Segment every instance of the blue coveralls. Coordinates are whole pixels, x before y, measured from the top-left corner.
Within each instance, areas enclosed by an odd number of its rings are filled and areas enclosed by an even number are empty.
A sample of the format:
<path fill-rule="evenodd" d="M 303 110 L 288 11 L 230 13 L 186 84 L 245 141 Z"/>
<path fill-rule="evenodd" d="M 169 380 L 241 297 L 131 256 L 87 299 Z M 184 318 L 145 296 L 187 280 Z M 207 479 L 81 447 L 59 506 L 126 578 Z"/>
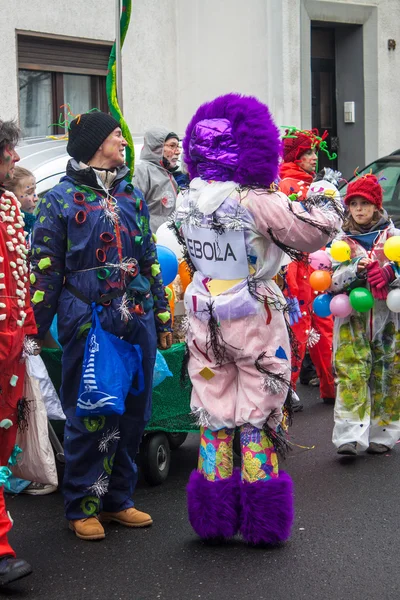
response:
<path fill-rule="evenodd" d="M 128 171 L 125 167 L 120 168 L 111 193 L 111 212 L 117 215 L 118 224 L 114 223 L 109 209 L 104 208 L 105 193 L 92 169 L 81 169 L 73 159 L 68 165 L 67 175 L 42 199 L 33 233 L 31 291 L 40 339 L 47 333 L 56 312 L 58 316 L 59 340 L 63 348 L 61 400 L 66 419 L 64 446 L 66 463 L 63 487 L 66 518 L 72 520 L 95 515 L 102 510 L 115 512 L 134 506 L 132 496 L 137 480 L 137 470 L 134 460 L 145 426 L 150 417 L 152 381 L 157 342 L 156 331 L 170 331 L 170 318 L 155 247 L 149 227 L 149 219 L 147 207 L 140 192 L 122 179 Z M 145 381 L 144 391 L 137 396 L 127 395 L 126 410 L 122 416 L 117 415 L 80 418 L 75 415 L 86 338 L 91 322 L 91 306 L 70 290 L 70 285 L 92 303 L 103 295 L 121 289 L 121 296 L 112 299 L 100 313 L 101 324 L 104 329 L 133 344 L 139 344 L 142 350 Z M 121 259 L 136 259 L 141 273 L 150 281 L 155 309 L 142 315 L 133 312 L 135 301 L 128 301 L 131 317 L 128 321 L 119 311 L 124 291 L 133 278 L 120 268 Z"/>

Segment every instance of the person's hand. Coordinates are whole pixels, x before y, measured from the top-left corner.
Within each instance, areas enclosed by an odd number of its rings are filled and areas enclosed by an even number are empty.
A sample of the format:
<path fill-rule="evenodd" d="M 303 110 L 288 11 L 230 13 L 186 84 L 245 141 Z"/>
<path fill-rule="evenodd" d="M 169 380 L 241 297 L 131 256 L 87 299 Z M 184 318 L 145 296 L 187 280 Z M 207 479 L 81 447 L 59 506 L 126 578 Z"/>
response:
<path fill-rule="evenodd" d="M 389 264 L 381 268 L 376 261 L 367 267 L 367 278 L 370 285 L 380 289 L 386 286 L 394 280 L 395 276 L 393 268 Z"/>
<path fill-rule="evenodd" d="M 390 282 L 394 280 L 395 276 L 393 268 L 389 265 L 380 268 L 378 261 L 375 261 L 367 266 L 367 279 L 370 286 L 373 297 L 380 300 L 386 300 L 389 290 L 388 286 Z"/>
<path fill-rule="evenodd" d="M 302 315 L 299 304 L 298 299 L 294 297 L 288 297 L 287 302 L 289 310 L 289 318 L 290 324 L 291 326 L 297 323 L 302 317 Z"/>
<path fill-rule="evenodd" d="M 172 344 L 172 333 L 170 332 L 162 332 L 158 334 L 158 345 L 160 349 L 164 350 L 170 348 Z"/>
<path fill-rule="evenodd" d="M 357 265 L 357 272 L 358 274 L 363 273 L 368 266 L 373 264 L 376 262 L 378 265 L 377 261 L 373 261 L 369 258 L 367 258 L 365 257 L 360 260 Z"/>

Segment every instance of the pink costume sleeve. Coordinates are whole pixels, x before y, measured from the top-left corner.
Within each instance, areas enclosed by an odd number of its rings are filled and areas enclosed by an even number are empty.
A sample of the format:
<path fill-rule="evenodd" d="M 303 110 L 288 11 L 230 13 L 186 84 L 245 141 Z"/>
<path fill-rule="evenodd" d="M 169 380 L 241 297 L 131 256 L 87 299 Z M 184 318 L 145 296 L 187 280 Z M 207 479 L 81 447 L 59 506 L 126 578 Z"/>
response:
<path fill-rule="evenodd" d="M 325 245 L 336 236 L 342 224 L 342 220 L 334 206 L 335 199 L 327 199 L 317 207 L 310 198 L 307 202 L 307 208 L 300 202 L 292 202 L 282 193 L 260 193 L 254 192 L 249 194 L 244 202 L 253 215 L 256 228 L 264 236 L 295 250 L 307 253 L 313 252 Z"/>

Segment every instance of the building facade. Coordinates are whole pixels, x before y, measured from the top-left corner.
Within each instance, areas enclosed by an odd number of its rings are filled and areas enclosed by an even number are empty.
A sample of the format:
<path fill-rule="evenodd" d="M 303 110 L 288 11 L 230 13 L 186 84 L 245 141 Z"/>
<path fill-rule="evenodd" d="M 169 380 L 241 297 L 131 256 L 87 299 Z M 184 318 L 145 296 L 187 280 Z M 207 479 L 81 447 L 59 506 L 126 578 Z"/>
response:
<path fill-rule="evenodd" d="M 247 0 L 134 0 L 131 23 L 122 52 L 123 101 L 124 114 L 134 134 L 142 134 L 147 127 L 160 123 L 182 134 L 189 119 L 199 103 L 231 91 L 255 95 L 269 105 L 279 126 L 316 127 L 330 132 L 330 149 L 338 154 L 337 165 L 347 177 L 354 169 L 400 147 L 400 97 L 396 86 L 400 73 L 400 0 Z M 77 113 L 93 107 L 106 108 L 105 88 L 108 54 L 115 36 L 115 0 L 71 0 L 67 4 L 60 0 L 0 0 L 1 83 L 0 118 L 18 117 L 25 136 L 59 132 L 63 129 L 56 125 L 63 104 L 69 103 L 73 112 Z"/>

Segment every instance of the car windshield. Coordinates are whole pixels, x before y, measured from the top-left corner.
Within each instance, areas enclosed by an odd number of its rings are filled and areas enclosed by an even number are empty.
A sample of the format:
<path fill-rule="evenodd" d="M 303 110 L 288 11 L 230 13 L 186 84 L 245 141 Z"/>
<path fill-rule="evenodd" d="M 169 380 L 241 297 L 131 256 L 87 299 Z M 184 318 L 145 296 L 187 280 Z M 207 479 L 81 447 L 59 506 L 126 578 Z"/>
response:
<path fill-rule="evenodd" d="M 378 160 L 362 170 L 357 174 L 362 175 L 369 173 L 376 175 L 383 189 L 383 204 L 389 215 L 400 212 L 400 161 L 394 159 L 393 162 L 387 159 L 385 160 Z M 347 185 L 340 189 L 340 191 L 343 198 L 346 193 Z"/>

